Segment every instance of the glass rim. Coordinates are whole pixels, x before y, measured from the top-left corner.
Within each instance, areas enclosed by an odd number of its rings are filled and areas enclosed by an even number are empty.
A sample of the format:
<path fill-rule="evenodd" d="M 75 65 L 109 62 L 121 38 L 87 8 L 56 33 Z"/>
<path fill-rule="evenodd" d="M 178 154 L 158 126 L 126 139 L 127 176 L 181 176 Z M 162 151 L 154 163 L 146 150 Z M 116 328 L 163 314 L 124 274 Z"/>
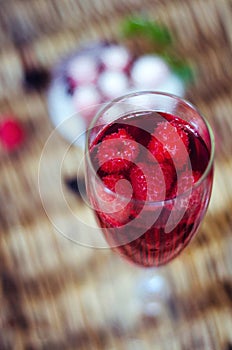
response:
<path fill-rule="evenodd" d="M 173 94 L 158 91 L 146 90 L 142 90 L 135 92 L 125 94 L 114 99 L 105 104 L 104 107 L 100 108 L 92 120 L 89 126 L 86 134 L 85 147 L 85 157 L 87 160 L 91 170 L 98 179 L 99 181 L 103 183 L 101 179 L 95 170 L 93 164 L 91 160 L 89 149 L 88 149 L 90 133 L 96 124 L 96 122 L 100 117 L 101 115 L 118 102 L 125 100 L 125 99 L 141 95 L 145 95 L 149 94 L 157 96 L 163 96 L 183 103 L 189 107 L 197 113 L 200 117 L 204 123 L 206 127 L 209 134 L 210 144 L 210 155 L 209 160 L 207 166 L 204 171 L 201 175 L 199 179 L 186 191 L 172 198 L 162 200 L 154 201 L 132 199 L 129 199 L 138 203 L 142 203 L 145 205 L 160 205 L 163 203 L 172 203 L 177 199 L 185 196 L 194 189 L 201 185 L 210 172 L 213 166 L 214 157 L 215 153 L 215 140 L 212 128 L 209 123 L 196 106 L 184 98 L 182 98 Z M 118 196 L 125 200 L 130 198 L 118 194 L 114 192 L 108 188 L 103 184 L 106 191 L 114 196 Z M 152 108 L 148 110 L 153 111 Z"/>

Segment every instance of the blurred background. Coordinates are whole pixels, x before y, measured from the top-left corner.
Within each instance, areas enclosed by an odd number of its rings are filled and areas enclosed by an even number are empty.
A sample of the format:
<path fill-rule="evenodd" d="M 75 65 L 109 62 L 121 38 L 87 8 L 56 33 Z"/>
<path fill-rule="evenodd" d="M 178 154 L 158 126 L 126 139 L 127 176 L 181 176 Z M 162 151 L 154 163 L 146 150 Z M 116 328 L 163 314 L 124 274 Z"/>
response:
<path fill-rule="evenodd" d="M 231 85 L 232 73 L 232 2 L 228 0 L 84 0 L 2 0 L 0 4 L 0 230 L 0 350 L 79 349 L 135 350 L 152 349 L 211 350 L 215 349 L 232 350 L 232 263 L 231 259 L 232 241 L 232 189 L 231 182 L 232 160 L 232 89 Z M 140 294 L 140 283 L 149 272 L 136 268 L 122 260 L 108 249 L 93 249 L 74 243 L 60 234 L 54 225 L 56 221 L 66 229 L 88 237 L 81 224 L 73 225 L 66 209 L 67 205 L 84 220 L 92 222 L 93 218 L 78 192 L 76 180 L 76 168 L 82 158 L 82 150 L 73 144 L 66 155 L 68 141 L 59 131 L 54 133 L 54 121 L 53 110 L 48 101 L 48 94 L 63 62 L 82 47 L 94 42 L 113 41 L 127 48 L 133 57 L 149 53 L 160 52 L 160 35 L 151 38 L 148 33 L 138 38 L 128 17 L 142 18 L 165 27 L 172 37 L 171 50 L 165 47 L 171 56 L 170 66 L 177 71 L 184 87 L 183 95 L 200 109 L 212 125 L 216 141 L 215 181 L 209 210 L 197 236 L 183 254 L 163 269 L 170 289 L 158 303 L 149 293 L 158 295 L 163 282 L 158 275 L 145 296 Z M 61 183 L 66 203 L 61 202 L 57 187 L 57 176 Z M 58 176 L 57 165 L 62 154 L 66 154 Z M 62 102 L 65 111 L 68 103 L 65 97 Z M 45 144 L 51 134 L 52 142 Z M 82 172 L 78 180 L 83 182 Z"/>

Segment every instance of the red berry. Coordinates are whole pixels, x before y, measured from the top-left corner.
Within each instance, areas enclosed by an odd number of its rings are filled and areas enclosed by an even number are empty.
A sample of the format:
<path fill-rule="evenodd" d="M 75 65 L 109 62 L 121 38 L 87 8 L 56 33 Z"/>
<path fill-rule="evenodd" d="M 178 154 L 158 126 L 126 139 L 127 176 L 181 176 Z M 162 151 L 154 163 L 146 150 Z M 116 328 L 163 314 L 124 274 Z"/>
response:
<path fill-rule="evenodd" d="M 158 162 L 162 162 L 172 159 L 174 164 L 179 168 L 183 166 L 187 162 L 188 154 L 188 149 L 189 141 L 187 132 L 184 129 L 177 121 L 170 122 L 166 121 L 158 123 L 155 129 L 150 141 L 148 145 L 148 148 L 152 154 Z"/>
<path fill-rule="evenodd" d="M 165 199 L 166 187 L 164 175 L 159 165 L 150 165 L 142 163 L 139 163 L 131 169 L 130 176 L 131 181 L 134 193 L 135 199 L 145 201 L 145 200 L 150 201 L 160 201 Z"/>
<path fill-rule="evenodd" d="M 178 196 L 182 196 L 180 197 L 181 203 L 181 207 L 185 207 L 185 206 L 190 208 L 195 206 L 199 204 L 202 189 L 201 186 L 194 188 L 194 184 L 198 181 L 201 175 L 199 172 L 195 171 L 184 171 L 177 179 L 177 183 L 175 187 L 173 188 L 172 197 Z"/>
<path fill-rule="evenodd" d="M 102 179 L 102 180 L 107 188 L 111 190 L 111 191 L 119 194 L 125 197 L 128 195 L 130 195 L 130 186 L 128 187 L 129 182 L 125 178 L 122 174 L 109 174 L 111 175 L 104 176 Z M 124 181 L 119 181 L 122 180 Z"/>
<path fill-rule="evenodd" d="M 185 171 L 183 174 L 181 174 L 177 180 L 177 187 L 173 191 L 173 197 L 177 197 L 168 205 L 167 209 L 169 209 L 171 213 L 169 219 L 169 224 L 173 225 L 173 229 L 182 219 L 185 215 L 185 219 L 188 224 L 195 224 L 199 219 L 199 215 L 202 211 L 201 209 L 205 202 L 203 198 L 204 194 L 204 187 L 200 185 L 196 187 L 193 186 L 199 178 L 201 174 L 198 172 Z"/>
<path fill-rule="evenodd" d="M 20 146 L 24 139 L 24 132 L 20 124 L 16 119 L 10 118 L 11 119 L 6 119 L 1 123 L 0 128 L 0 139 L 3 145 L 7 150 L 11 151 L 15 149 L 19 146 Z"/>
<path fill-rule="evenodd" d="M 172 188 L 176 181 L 176 173 L 174 165 L 172 162 L 165 161 L 165 162 L 159 164 L 162 170 L 165 181 L 166 187 L 166 199 L 170 199 L 172 195 Z"/>
<path fill-rule="evenodd" d="M 130 167 L 130 163 L 138 156 L 139 150 L 137 142 L 133 139 L 131 135 L 127 133 L 125 129 L 120 129 L 116 132 L 106 136 L 98 146 L 97 156 L 99 164 L 102 170 L 108 174 L 115 173 L 126 170 Z"/>
<path fill-rule="evenodd" d="M 191 189 L 195 182 L 197 182 L 201 175 L 199 172 L 190 171 L 186 171 L 184 172 L 183 173 L 178 180 L 177 187 L 178 185 L 178 193 L 184 193 Z"/>
<path fill-rule="evenodd" d="M 97 205 L 98 209 L 101 213 L 101 217 L 104 217 L 106 221 L 110 222 L 113 226 L 116 222 L 118 226 L 128 221 L 132 207 L 132 205 L 130 201 L 132 196 L 132 190 L 130 182 L 121 174 L 111 174 L 102 178 L 103 185 L 101 182 L 97 187 Z M 107 191 L 108 188 L 111 192 Z"/>
<path fill-rule="evenodd" d="M 151 139 L 148 145 L 148 148 L 151 153 L 151 155 L 150 159 L 154 161 L 155 160 L 160 163 L 164 162 L 170 156 L 165 151 L 164 147 L 160 141 L 153 136 L 151 136 Z"/>

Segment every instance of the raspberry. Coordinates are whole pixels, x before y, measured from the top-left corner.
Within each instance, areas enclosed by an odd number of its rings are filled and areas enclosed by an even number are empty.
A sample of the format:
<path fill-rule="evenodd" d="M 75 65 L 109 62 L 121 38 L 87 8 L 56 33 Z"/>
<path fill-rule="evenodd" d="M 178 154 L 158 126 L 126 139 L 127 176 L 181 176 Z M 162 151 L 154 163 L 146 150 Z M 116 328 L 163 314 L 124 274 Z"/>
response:
<path fill-rule="evenodd" d="M 121 180 L 125 179 L 123 175 L 121 174 L 112 174 L 106 176 L 101 179 L 103 183 L 103 185 L 100 181 L 99 185 L 98 183 L 96 189 L 97 198 L 99 198 L 105 202 L 109 203 L 113 201 L 115 197 L 115 195 L 107 190 L 108 189 L 113 192 L 117 192 L 115 190 L 116 183 Z M 107 187 L 107 189 L 104 188 Z"/>
<path fill-rule="evenodd" d="M 118 131 L 106 136 L 99 145 L 97 156 L 100 167 L 101 165 L 101 170 L 109 174 L 116 173 L 126 170 L 130 167 L 132 161 L 138 156 L 139 150 L 137 142 L 133 139 L 131 135 L 127 133 L 125 129 L 119 129 Z"/>
<path fill-rule="evenodd" d="M 111 174 L 102 178 L 102 180 L 107 188 L 109 188 L 111 191 L 116 193 L 116 194 L 125 198 L 131 198 L 132 192 L 131 186 L 129 181 L 121 174 Z"/>
<path fill-rule="evenodd" d="M 164 122 L 160 122 L 155 129 L 150 141 L 148 145 L 148 148 L 152 154 L 158 162 L 163 162 L 172 159 L 174 164 L 179 168 L 183 167 L 183 165 L 187 162 L 189 141 L 187 132 L 184 129 L 177 121 L 170 122 L 166 121 Z"/>
<path fill-rule="evenodd" d="M 166 161 L 158 165 L 161 167 L 165 181 L 166 187 L 166 199 L 170 199 L 171 198 L 173 185 L 175 184 L 176 180 L 176 173 L 175 168 L 173 162 L 170 162 Z"/>
<path fill-rule="evenodd" d="M 19 122 L 15 119 L 9 117 L 2 122 L 0 126 L 0 139 L 3 145 L 8 151 L 12 151 L 16 149 L 21 145 L 24 140 L 24 131 L 22 127 Z"/>
<path fill-rule="evenodd" d="M 152 134 L 151 139 L 148 145 L 148 148 L 151 153 L 151 155 L 150 160 L 154 161 L 154 157 L 159 163 L 165 162 L 169 155 L 165 151 L 163 146 L 161 142 L 159 141 L 158 141 Z"/>
<path fill-rule="evenodd" d="M 132 208 L 132 204 L 130 203 L 130 199 L 132 196 L 132 190 L 130 182 L 121 174 L 111 174 L 102 178 L 102 182 L 103 182 L 105 186 L 101 183 L 97 188 L 96 193 L 98 199 L 97 206 L 101 214 L 101 218 L 105 219 L 104 221 L 108 222 L 113 225 L 119 226 L 124 223 L 128 221 Z M 113 192 L 109 193 L 105 187 L 106 187 Z M 115 194 L 111 193 L 114 192 Z"/>
<path fill-rule="evenodd" d="M 195 182 L 197 182 L 201 175 L 199 172 L 195 171 L 185 171 L 180 177 L 178 180 L 178 185 L 177 183 L 178 189 L 178 193 L 181 194 L 185 193 L 186 192 L 191 189 Z"/>
<path fill-rule="evenodd" d="M 161 169 L 158 165 L 150 165 L 142 163 L 139 163 L 131 169 L 130 176 L 131 181 L 134 193 L 135 199 L 145 201 L 145 200 L 150 201 L 159 201 L 165 199 L 165 195 L 166 187 L 165 182 L 164 175 Z"/>
<path fill-rule="evenodd" d="M 199 214 L 201 211 L 202 203 L 204 206 L 204 202 L 203 196 L 204 194 L 203 187 L 200 185 L 195 188 L 193 188 L 194 183 L 199 179 L 201 174 L 198 172 L 185 171 L 178 179 L 177 184 L 177 190 L 176 187 L 173 191 L 173 197 L 176 197 L 173 202 L 169 204 L 166 208 L 170 210 L 171 214 L 170 218 L 168 218 L 172 220 L 169 222 L 173 223 L 173 227 L 177 225 L 184 216 L 185 216 L 186 223 L 191 224 L 195 224 L 199 218 Z"/>
<path fill-rule="evenodd" d="M 195 171 L 185 171 L 179 176 L 177 180 L 177 184 L 175 184 L 175 187 L 173 186 L 171 197 L 173 198 L 177 196 L 181 196 L 178 201 L 180 200 L 180 204 L 179 207 L 181 208 L 188 207 L 189 209 L 193 208 L 197 205 L 198 205 L 201 200 L 202 189 L 201 186 L 197 187 L 198 188 L 193 188 L 194 183 L 197 182 L 201 175 L 199 172 Z"/>

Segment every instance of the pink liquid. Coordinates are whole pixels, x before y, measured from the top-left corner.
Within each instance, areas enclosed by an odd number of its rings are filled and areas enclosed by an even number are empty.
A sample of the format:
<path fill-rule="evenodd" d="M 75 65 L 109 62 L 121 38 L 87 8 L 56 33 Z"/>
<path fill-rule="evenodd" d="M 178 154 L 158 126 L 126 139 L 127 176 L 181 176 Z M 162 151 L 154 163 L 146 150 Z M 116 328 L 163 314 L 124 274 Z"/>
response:
<path fill-rule="evenodd" d="M 143 112 L 128 116 L 118 120 L 110 125 L 106 126 L 96 138 L 90 148 L 92 162 L 100 179 L 104 180 L 108 176 L 113 174 L 127 180 L 131 185 L 131 199 L 129 203 L 122 198 L 122 206 L 114 212 L 106 212 L 97 199 L 98 195 L 89 188 L 89 195 L 94 208 L 100 226 L 110 247 L 131 262 L 147 267 L 166 264 L 180 253 L 190 241 L 197 229 L 207 209 L 212 185 L 212 171 L 201 181 L 189 187 L 183 187 L 183 178 L 187 178 L 186 182 L 188 185 L 188 177 L 193 174 L 198 180 L 204 172 L 208 164 L 210 155 L 206 145 L 193 126 L 175 116 L 163 113 Z M 135 157 L 132 161 L 128 161 L 126 167 L 119 170 L 110 168 L 109 173 L 105 168 L 100 166 L 98 148 L 107 135 L 113 135 L 123 129 L 140 147 L 135 153 Z M 185 152 L 188 156 L 185 163 L 181 163 L 179 155 L 167 159 L 163 162 L 161 153 L 157 158 L 153 158 L 148 150 L 154 132 L 161 122 L 173 122 L 182 130 L 187 141 L 186 147 L 181 154 Z M 143 164 L 154 167 L 161 166 L 163 174 L 163 185 L 153 201 L 139 200 L 136 191 L 140 190 L 137 179 L 133 182 L 132 169 L 139 164 Z M 103 192 L 106 185 L 100 182 Z M 171 137 L 167 137 L 167 142 L 172 142 Z"/>

